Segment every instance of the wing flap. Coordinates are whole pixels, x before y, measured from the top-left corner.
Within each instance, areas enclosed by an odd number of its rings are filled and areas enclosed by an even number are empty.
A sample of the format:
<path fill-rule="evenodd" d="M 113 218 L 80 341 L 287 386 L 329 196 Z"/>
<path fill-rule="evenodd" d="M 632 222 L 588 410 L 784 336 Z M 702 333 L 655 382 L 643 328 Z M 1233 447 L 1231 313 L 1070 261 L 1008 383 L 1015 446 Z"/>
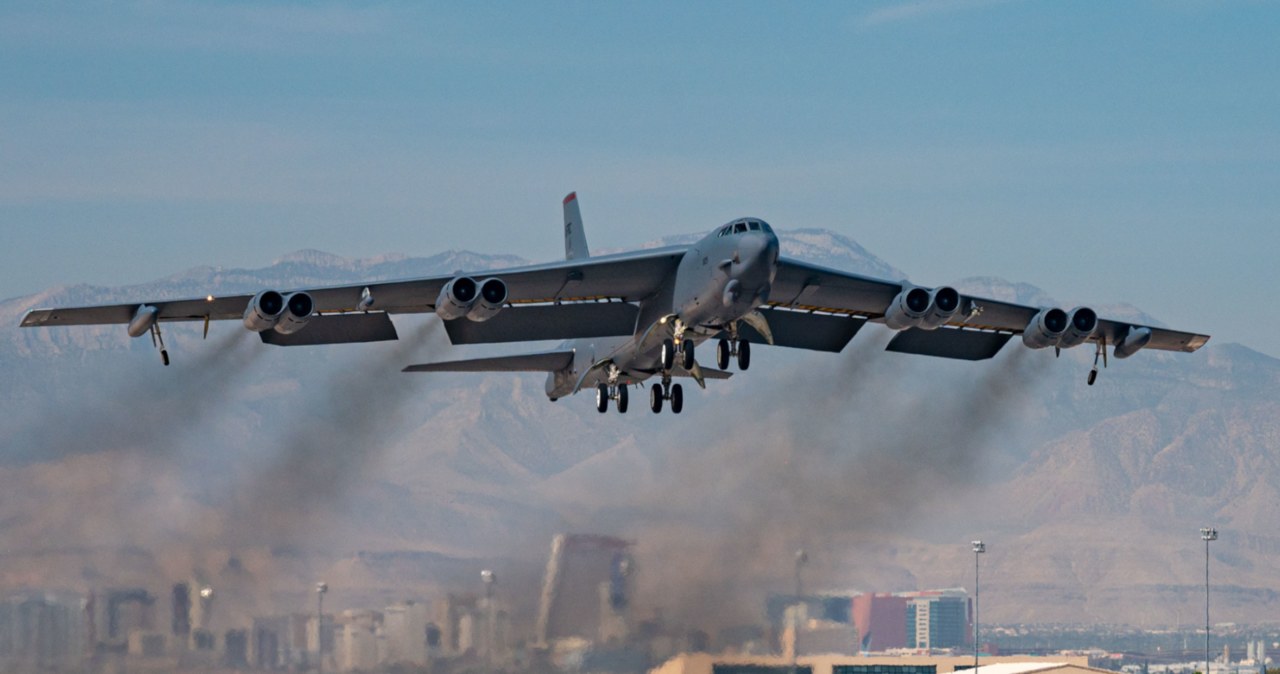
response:
<path fill-rule="evenodd" d="M 283 334 L 270 329 L 259 333 L 263 343 L 280 346 L 303 346 L 350 343 L 361 343 L 398 340 L 398 335 L 394 325 L 386 313 L 378 312 L 365 314 L 343 314 L 312 317 L 303 329 L 290 334 Z"/>
<path fill-rule="evenodd" d="M 866 319 L 858 316 L 821 314 L 776 309 L 762 309 L 760 314 L 764 315 L 773 334 L 773 345 L 829 352 L 840 352 L 866 323 Z M 768 340 L 744 322 L 740 328 L 740 337 L 757 344 L 767 344 Z"/>
<path fill-rule="evenodd" d="M 1013 334 L 944 327 L 932 331 L 913 328 L 901 332 L 892 339 L 886 349 L 887 351 L 972 361 L 988 359 L 996 355 L 1006 342 L 1011 338 Z"/>
<path fill-rule="evenodd" d="M 433 363 L 411 365 L 403 369 L 404 372 L 552 372 L 562 370 L 572 365 L 574 353 L 571 349 L 547 352 L 496 357 L 470 359 Z"/>
<path fill-rule="evenodd" d="M 479 322 L 462 319 L 446 321 L 446 330 L 453 344 L 479 344 L 603 337 L 632 335 L 635 328 L 638 309 L 634 304 L 617 302 L 599 303 L 594 302 L 556 305 L 514 306 L 506 309 L 487 321 Z"/>

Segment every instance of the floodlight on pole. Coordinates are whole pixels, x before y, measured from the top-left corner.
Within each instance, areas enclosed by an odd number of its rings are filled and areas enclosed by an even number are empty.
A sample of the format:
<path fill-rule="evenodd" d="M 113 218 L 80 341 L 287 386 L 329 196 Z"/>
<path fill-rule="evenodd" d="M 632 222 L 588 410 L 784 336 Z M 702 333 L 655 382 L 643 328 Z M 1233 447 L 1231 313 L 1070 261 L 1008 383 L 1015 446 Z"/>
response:
<path fill-rule="evenodd" d="M 986 552 L 984 541 L 979 540 L 975 540 L 971 542 L 972 550 L 975 555 L 975 578 L 974 611 L 973 648 L 974 660 L 973 667 L 976 671 L 979 665 L 979 637 L 980 633 L 979 624 L 979 604 L 980 600 L 979 589 L 979 563 L 980 555 Z"/>
<path fill-rule="evenodd" d="M 323 599 L 329 588 L 326 582 L 317 582 L 315 590 L 317 595 L 317 674 L 323 674 L 323 635 L 324 631 L 323 624 Z"/>
<path fill-rule="evenodd" d="M 496 637 L 496 613 L 493 599 L 496 581 L 496 575 L 492 570 L 484 569 L 481 573 L 481 579 L 485 589 L 487 633 L 486 640 L 485 656 L 486 670 L 493 672 L 493 659 Z"/>
<path fill-rule="evenodd" d="M 807 552 L 802 548 L 795 551 L 794 558 L 795 582 L 795 597 L 796 601 L 792 608 L 792 647 L 791 674 L 798 674 L 798 665 L 800 630 L 800 607 L 803 602 L 802 567 L 808 562 Z"/>
<path fill-rule="evenodd" d="M 1200 531 L 1202 539 L 1205 543 L 1205 669 L 1204 674 L 1209 674 L 1210 662 L 1210 611 L 1209 606 L 1210 592 L 1209 569 L 1210 558 L 1209 543 L 1218 539 L 1218 531 L 1212 527 L 1202 527 Z"/>

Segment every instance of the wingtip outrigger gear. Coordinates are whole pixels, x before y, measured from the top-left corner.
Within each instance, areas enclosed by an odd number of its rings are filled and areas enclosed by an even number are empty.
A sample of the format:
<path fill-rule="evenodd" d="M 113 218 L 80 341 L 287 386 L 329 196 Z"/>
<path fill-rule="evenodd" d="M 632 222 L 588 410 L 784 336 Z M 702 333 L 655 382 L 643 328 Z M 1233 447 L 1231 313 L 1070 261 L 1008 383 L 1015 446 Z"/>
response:
<path fill-rule="evenodd" d="M 1102 335 L 1097 343 L 1094 362 L 1087 379 L 1087 383 L 1090 387 L 1095 383 L 1099 372 L 1098 363 L 1100 358 L 1104 369 L 1107 367 L 1106 342 L 1106 335 Z"/>
<path fill-rule="evenodd" d="M 151 336 L 153 341 L 153 345 L 159 350 L 163 365 L 167 367 L 170 365 L 170 359 L 166 348 L 163 341 L 163 337 L 158 322 L 152 324 L 150 328 Z"/>

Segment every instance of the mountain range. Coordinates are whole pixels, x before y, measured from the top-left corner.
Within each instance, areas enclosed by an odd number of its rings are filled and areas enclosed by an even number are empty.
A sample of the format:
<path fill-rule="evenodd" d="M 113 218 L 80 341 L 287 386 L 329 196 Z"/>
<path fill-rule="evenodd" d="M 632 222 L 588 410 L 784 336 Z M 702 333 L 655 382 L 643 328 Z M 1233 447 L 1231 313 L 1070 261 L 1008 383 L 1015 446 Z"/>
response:
<path fill-rule="evenodd" d="M 452 251 L 426 258 L 391 255 L 361 260 L 302 250 L 259 270 L 199 267 L 145 285 L 111 288 L 70 285 L 0 303 L 0 371 L 3 375 L 0 464 L 0 588 L 163 586 L 197 576 L 224 588 L 219 613 L 228 624 L 256 612 L 301 609 L 314 579 L 326 578 L 338 608 L 477 586 L 480 567 L 495 566 L 509 602 L 530 613 L 551 535 L 561 531 L 606 533 L 634 540 L 640 609 L 708 628 L 760 620 L 766 594 L 791 591 L 793 550 L 806 548 L 805 587 L 833 591 L 971 587 L 974 569 L 971 538 L 988 542 L 982 562 L 983 622 L 1098 622 L 1155 625 L 1193 624 L 1203 605 L 1204 547 L 1197 530 L 1213 524 L 1222 536 L 1210 546 L 1215 620 L 1241 622 L 1274 621 L 1280 584 L 1277 532 L 1280 362 L 1239 344 L 1215 344 L 1191 355 L 1146 352 L 1110 364 L 1093 387 L 1084 382 L 1092 351 L 1032 352 L 1014 343 L 992 362 L 961 363 L 882 352 L 888 331 L 870 326 L 841 355 L 761 348 L 751 370 L 687 396 L 685 414 L 597 414 L 588 395 L 547 402 L 537 376 L 402 374 L 403 365 L 454 355 L 435 317 L 397 316 L 398 343 L 286 349 L 264 345 L 237 325 L 217 324 L 203 340 L 197 326 L 165 327 L 174 366 L 163 368 L 148 339 L 130 340 L 121 327 L 19 330 L 16 325 L 29 308 L 219 294 L 499 268 L 524 263 L 521 258 Z M 840 234 L 821 230 L 781 232 L 783 254 L 896 281 L 907 275 Z M 1034 285 L 975 277 L 954 282 L 962 292 L 1035 304 L 1056 303 Z M 1095 306 L 1105 316 L 1159 323 L 1133 306 Z M 471 353 L 516 349 L 459 347 Z"/>

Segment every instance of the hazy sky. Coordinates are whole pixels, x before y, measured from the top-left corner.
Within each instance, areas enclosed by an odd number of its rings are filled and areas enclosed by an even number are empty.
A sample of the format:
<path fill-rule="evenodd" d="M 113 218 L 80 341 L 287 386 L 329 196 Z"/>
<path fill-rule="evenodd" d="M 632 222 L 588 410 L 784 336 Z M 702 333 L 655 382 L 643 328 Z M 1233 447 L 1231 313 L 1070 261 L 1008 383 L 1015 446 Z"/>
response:
<path fill-rule="evenodd" d="M 559 199 L 577 189 L 593 247 L 623 247 L 675 233 L 705 230 L 742 214 L 758 215 L 781 228 L 826 227 L 851 236 L 921 283 L 935 284 L 981 274 L 1034 283 L 1068 304 L 1130 302 L 1176 327 L 1202 331 L 1280 356 L 1277 254 L 1280 244 L 1280 4 L 1267 2 L 1074 2 L 923 0 L 912 2 L 535 3 L 5 2 L 0 14 L 0 298 L 78 282 L 113 285 L 151 280 L 199 264 L 254 268 L 301 247 L 360 257 L 395 251 L 418 256 L 456 247 L 550 260 L 561 255 Z"/>

